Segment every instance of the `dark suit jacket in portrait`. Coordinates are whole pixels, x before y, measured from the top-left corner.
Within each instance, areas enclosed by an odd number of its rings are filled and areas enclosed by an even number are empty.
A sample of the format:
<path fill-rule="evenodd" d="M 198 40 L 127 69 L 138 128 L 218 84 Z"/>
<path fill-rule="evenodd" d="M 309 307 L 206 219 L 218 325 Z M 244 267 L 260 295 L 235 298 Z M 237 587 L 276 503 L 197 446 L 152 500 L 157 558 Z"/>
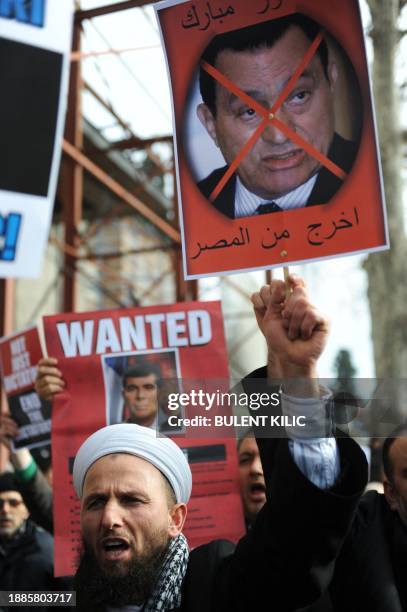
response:
<path fill-rule="evenodd" d="M 308 199 L 306 206 L 318 205 L 327 203 L 336 193 L 342 185 L 343 181 L 337 177 L 326 168 L 323 165 L 319 171 L 318 176 L 312 191 Z M 335 133 L 330 147 L 328 153 L 328 158 L 346 172 L 349 172 L 355 159 L 358 147 L 356 143 L 342 138 L 339 134 Z M 218 196 L 212 203 L 217 210 L 229 218 L 234 218 L 234 208 L 236 184 L 236 174 L 234 174 L 224 187 Z M 229 167 L 225 166 L 215 170 L 207 177 L 198 183 L 198 187 L 204 196 L 208 199 L 213 190 L 217 185 Z"/>

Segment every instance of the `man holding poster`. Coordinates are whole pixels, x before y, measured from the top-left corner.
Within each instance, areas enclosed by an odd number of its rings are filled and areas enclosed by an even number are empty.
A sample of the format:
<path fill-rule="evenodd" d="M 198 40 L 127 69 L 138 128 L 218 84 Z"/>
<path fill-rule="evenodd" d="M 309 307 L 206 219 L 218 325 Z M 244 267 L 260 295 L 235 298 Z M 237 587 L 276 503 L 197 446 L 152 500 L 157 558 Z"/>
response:
<path fill-rule="evenodd" d="M 273 472 L 265 471 L 268 499 L 251 531 L 235 547 L 231 542 L 219 541 L 189 551 L 182 531 L 186 516 L 192 481 L 190 469 L 182 451 L 170 439 L 156 438 L 151 430 L 132 424 L 119 424 L 99 429 L 84 442 L 77 453 L 73 469 L 73 483 L 81 501 L 81 524 L 84 552 L 77 576 L 77 603 L 80 610 L 114 609 L 129 605 L 134 610 L 231 611 L 263 610 L 267 601 L 277 610 L 294 610 L 314 601 L 327 586 L 332 573 L 332 567 L 350 525 L 357 502 L 366 482 L 366 463 L 363 453 L 352 441 L 327 439 L 323 442 L 298 438 L 293 430 L 288 432 L 294 439 L 278 439 Z M 269 347 L 279 371 L 295 393 L 289 379 L 302 377 L 301 394 L 312 413 L 318 406 L 325 412 L 325 401 L 315 380 L 315 366 L 327 340 L 327 321 L 309 304 L 301 284 L 297 283 L 284 309 L 272 301 L 275 285 L 262 294 L 262 303 L 257 311 L 263 330 L 267 330 Z M 283 395 L 283 412 L 299 399 Z M 327 458 L 327 448 L 339 450 L 334 461 Z M 263 465 L 268 466 L 267 456 L 262 454 Z M 325 445 L 325 455 L 320 450 L 320 443 Z M 265 443 L 260 451 L 267 451 Z"/>
<path fill-rule="evenodd" d="M 37 328 L 33 327 L 0 339 L 0 364 L 1 382 L 6 395 L 10 414 L 20 429 L 14 439 L 14 449 L 44 447 L 50 443 L 51 421 L 51 407 L 49 403 L 39 397 L 34 388 L 34 383 L 37 372 L 37 363 L 42 356 L 42 349 Z"/>
<path fill-rule="evenodd" d="M 219 211 L 232 219 L 327 203 L 342 185 L 341 172 L 348 172 L 353 164 L 357 149 L 355 143 L 344 139 L 335 130 L 334 98 L 335 86 L 338 74 L 336 65 L 329 56 L 327 43 L 320 35 L 321 27 L 307 16 L 297 13 L 215 36 L 203 53 L 200 71 L 200 88 L 203 101 L 197 109 L 199 118 L 227 162 L 226 166 L 215 170 L 197 185 Z M 262 117 L 256 108 L 256 103 L 269 110 L 276 120 L 265 128 L 240 161 L 236 171 L 215 197 L 210 197 L 247 141 L 251 138 L 262 122 Z M 216 69 L 247 96 L 245 101 L 225 84 L 220 84 L 208 70 L 207 65 Z M 314 40 L 318 45 L 313 58 L 299 75 L 296 71 Z M 303 146 L 292 140 L 284 125 L 305 141 Z M 290 89 L 280 107 L 278 102 L 288 83 Z"/>

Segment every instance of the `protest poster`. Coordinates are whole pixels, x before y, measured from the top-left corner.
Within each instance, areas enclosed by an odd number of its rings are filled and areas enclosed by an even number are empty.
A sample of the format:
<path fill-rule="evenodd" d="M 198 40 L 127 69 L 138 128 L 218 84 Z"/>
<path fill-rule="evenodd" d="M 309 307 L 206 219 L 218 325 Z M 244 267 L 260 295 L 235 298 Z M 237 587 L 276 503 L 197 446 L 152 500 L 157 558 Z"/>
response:
<path fill-rule="evenodd" d="M 287 0 L 247 0 L 191 1 L 167 0 L 155 6 L 165 52 L 172 96 L 174 134 L 183 252 L 184 275 L 186 279 L 287 265 L 388 248 L 388 236 L 372 102 L 361 18 L 357 0 L 324 2 Z"/>
<path fill-rule="evenodd" d="M 25 447 L 32 448 L 49 445 L 51 434 L 51 406 L 49 402 L 40 399 L 35 390 L 34 386 L 37 370 L 37 364 L 42 356 L 42 350 L 37 328 L 34 327 L 0 339 L 0 367 L 2 383 L 7 399 L 10 414 L 19 426 L 19 432 L 14 442 L 14 448 L 17 450 Z"/>
<path fill-rule="evenodd" d="M 53 453 L 54 487 L 55 565 L 57 576 L 74 573 L 80 546 L 79 504 L 72 486 L 72 468 L 75 455 L 82 442 L 94 431 L 108 424 L 130 420 L 132 407 L 129 387 L 139 385 L 141 367 L 155 373 L 156 392 L 155 407 L 158 417 L 153 424 L 160 432 L 170 434 L 185 452 L 190 463 L 194 483 L 187 521 L 184 531 L 192 548 L 217 537 L 237 541 L 244 532 L 244 526 L 239 487 L 235 438 L 230 435 L 222 437 L 222 428 L 212 437 L 212 429 L 199 427 L 186 434 L 183 425 L 168 430 L 168 402 L 164 399 L 194 386 L 200 381 L 227 388 L 229 377 L 222 316 L 219 302 L 192 302 L 172 305 L 88 313 L 64 313 L 43 318 L 47 354 L 57 358 L 66 383 L 65 391 L 55 397 L 53 409 L 52 447 L 59 450 Z M 174 413 L 179 416 L 184 413 L 177 409 Z"/>
<path fill-rule="evenodd" d="M 72 0 L 11 0 L 0 2 L 0 130 L 2 137 L 2 146 L 0 152 L 0 277 L 35 277 L 40 274 L 43 255 L 47 243 L 57 185 L 66 107 L 70 57 L 73 5 Z"/>

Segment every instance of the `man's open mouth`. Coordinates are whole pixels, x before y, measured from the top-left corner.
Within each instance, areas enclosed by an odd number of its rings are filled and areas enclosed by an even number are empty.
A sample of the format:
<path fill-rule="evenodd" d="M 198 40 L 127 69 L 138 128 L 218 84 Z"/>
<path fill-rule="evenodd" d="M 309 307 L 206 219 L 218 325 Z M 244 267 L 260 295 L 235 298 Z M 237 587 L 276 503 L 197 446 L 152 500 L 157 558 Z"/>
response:
<path fill-rule="evenodd" d="M 102 542 L 102 549 L 105 557 L 109 559 L 113 559 L 120 558 L 125 555 L 130 548 L 129 544 L 124 538 L 116 537 L 105 538 Z"/>
<path fill-rule="evenodd" d="M 260 483 L 255 483 L 250 486 L 250 496 L 253 501 L 261 501 L 266 499 L 266 488 L 264 484 L 259 482 Z"/>

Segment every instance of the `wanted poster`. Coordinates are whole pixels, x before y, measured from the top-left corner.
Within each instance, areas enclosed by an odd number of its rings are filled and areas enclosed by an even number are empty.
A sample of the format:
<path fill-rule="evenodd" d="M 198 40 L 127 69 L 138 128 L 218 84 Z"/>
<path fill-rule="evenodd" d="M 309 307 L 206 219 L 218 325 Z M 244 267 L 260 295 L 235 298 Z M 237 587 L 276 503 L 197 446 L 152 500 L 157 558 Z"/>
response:
<path fill-rule="evenodd" d="M 53 408 L 52 447 L 59 450 L 53 453 L 54 485 L 55 565 L 57 575 L 74 574 L 80 548 L 79 513 L 80 505 L 72 486 L 72 470 L 74 458 L 80 445 L 91 433 L 108 424 L 131 422 L 156 429 L 157 435 L 169 435 L 186 453 L 193 475 L 193 490 L 184 531 L 191 548 L 219 537 L 236 541 L 245 533 L 239 486 L 235 435 L 230 428 L 212 428 L 205 408 L 196 405 L 192 407 L 201 417 L 192 428 L 186 426 L 189 406 L 183 400 L 186 394 L 193 398 L 199 386 L 202 394 L 215 387 L 218 393 L 228 390 L 229 380 L 222 314 L 219 302 L 194 302 L 163 306 L 84 313 L 63 313 L 44 318 L 44 331 L 48 355 L 58 358 L 58 366 L 65 380 L 65 391 L 55 397 Z M 216 409 L 212 400 L 209 408 L 216 415 Z"/>

